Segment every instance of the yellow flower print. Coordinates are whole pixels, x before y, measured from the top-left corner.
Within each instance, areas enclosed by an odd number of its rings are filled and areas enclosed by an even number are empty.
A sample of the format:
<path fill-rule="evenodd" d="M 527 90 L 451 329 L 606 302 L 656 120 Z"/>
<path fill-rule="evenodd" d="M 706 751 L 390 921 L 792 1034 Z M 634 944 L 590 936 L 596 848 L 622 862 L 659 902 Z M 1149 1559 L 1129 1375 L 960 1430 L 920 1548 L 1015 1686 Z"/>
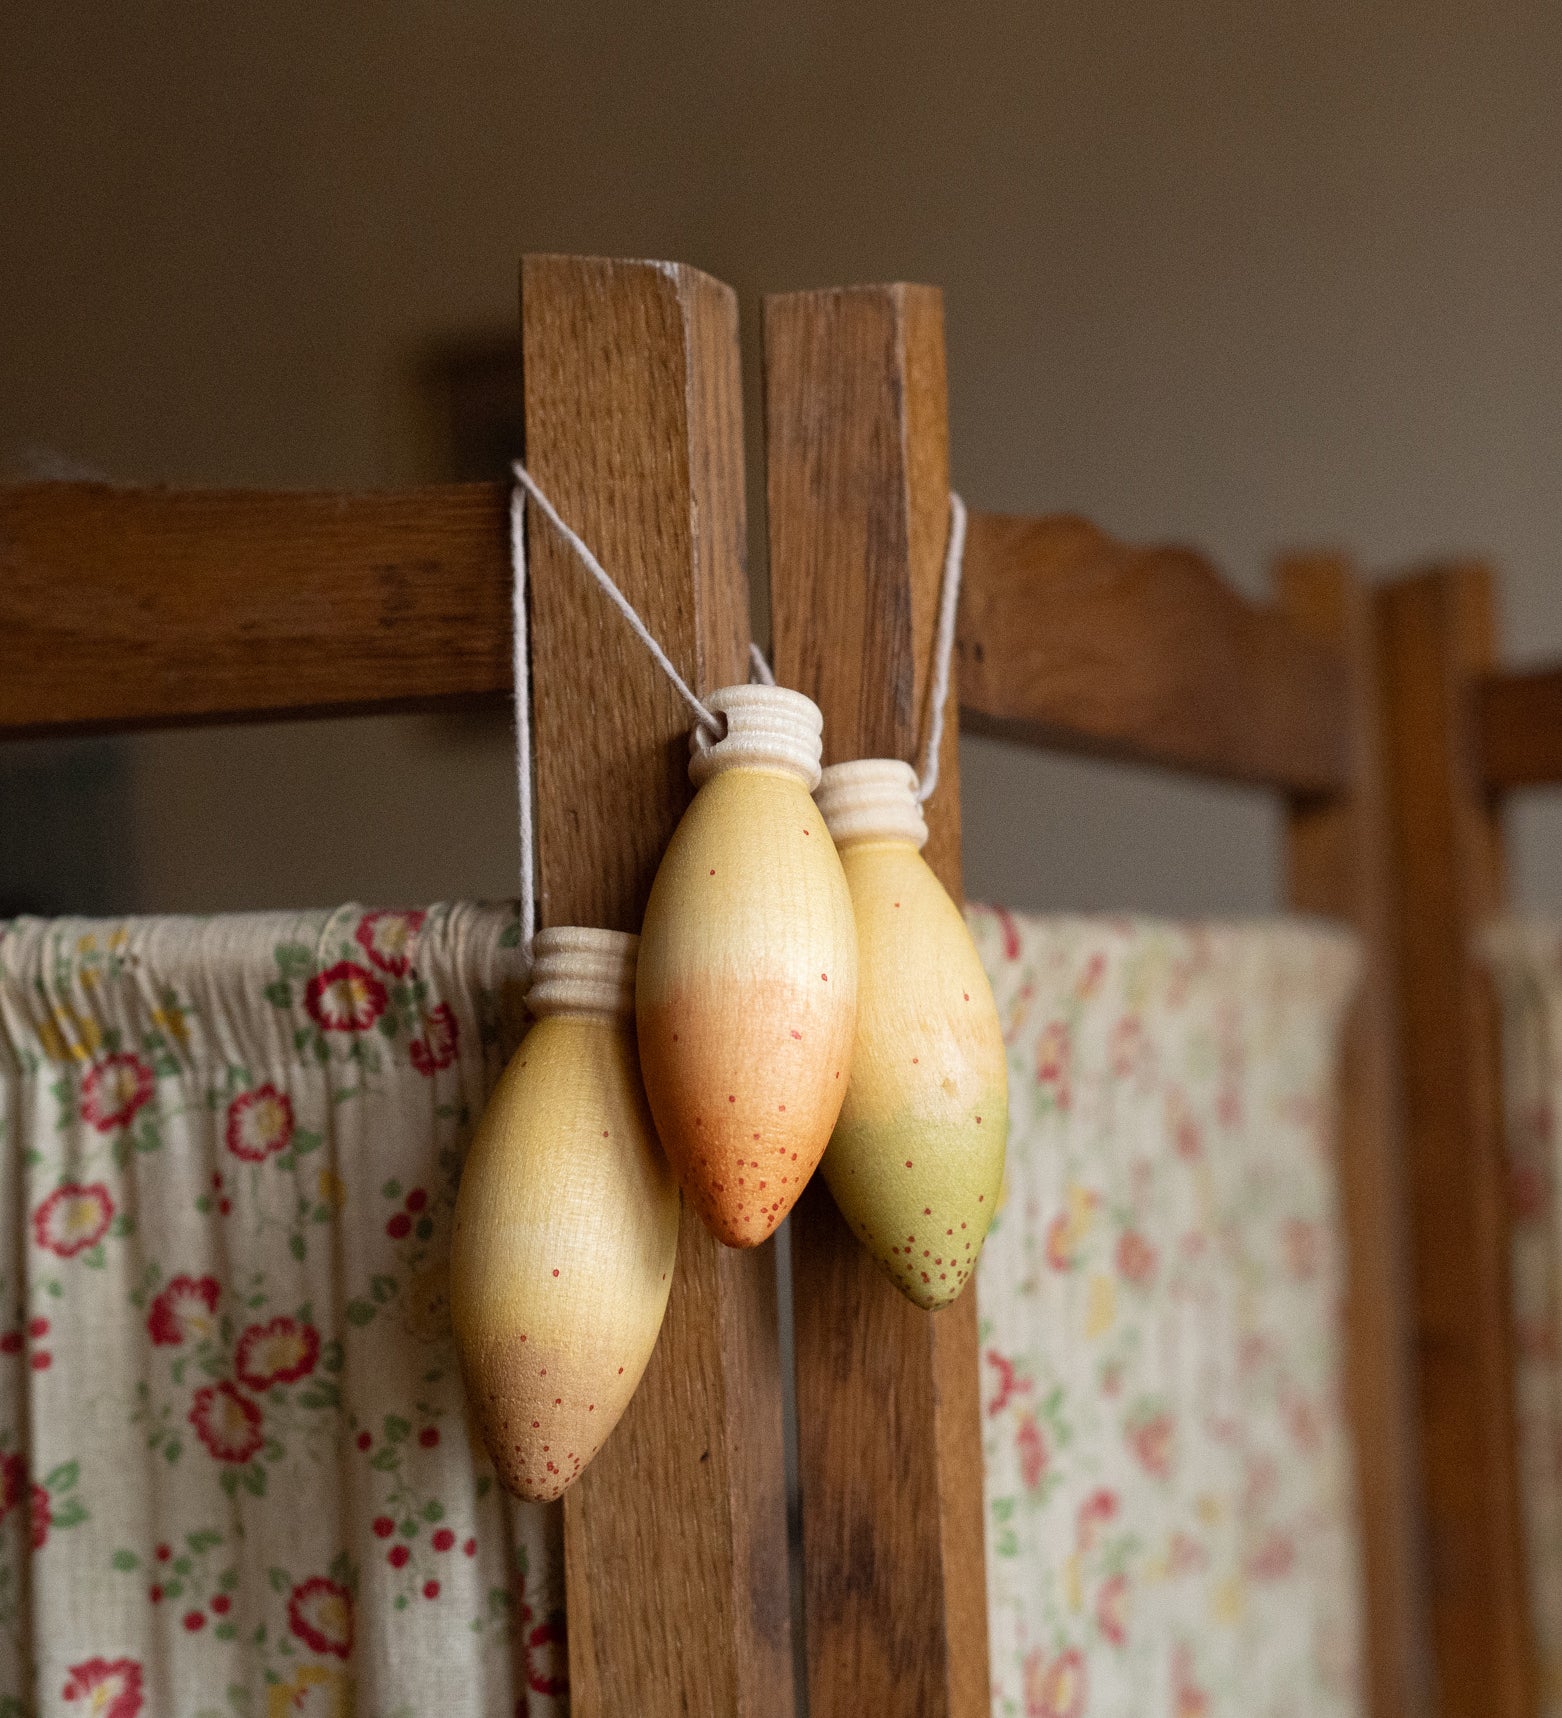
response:
<path fill-rule="evenodd" d="M 185 1010 L 175 1003 L 167 1007 L 161 1007 L 153 1011 L 151 1018 L 153 1025 L 165 1033 L 170 1040 L 181 1045 L 187 1045 L 189 1035 Z"/>
<path fill-rule="evenodd" d="M 333 1210 L 340 1210 L 345 1205 L 347 1197 L 347 1188 L 341 1177 L 331 1168 L 322 1168 L 319 1172 L 317 1180 L 317 1194 L 319 1201 Z"/>
<path fill-rule="evenodd" d="M 45 1054 L 52 1061 L 89 1061 L 102 1044 L 102 1028 L 95 1020 L 81 1017 L 68 1008 L 59 1008 L 53 1017 L 44 1021 L 39 1028 L 39 1039 Z"/>
<path fill-rule="evenodd" d="M 350 1684 L 342 1671 L 319 1663 L 297 1666 L 290 1678 L 272 1685 L 268 1695 L 267 1718 L 351 1718 Z"/>
<path fill-rule="evenodd" d="M 79 937 L 76 946 L 77 955 L 90 956 L 97 952 L 97 939 L 95 934 L 89 933 Z"/>
<path fill-rule="evenodd" d="M 1212 1599 L 1212 1611 L 1217 1622 L 1233 1624 L 1241 1620 L 1245 1607 L 1245 1589 L 1240 1577 L 1230 1576 L 1215 1589 Z"/>
<path fill-rule="evenodd" d="M 1096 1274 L 1091 1277 L 1088 1288 L 1085 1333 L 1087 1340 L 1096 1340 L 1112 1327 L 1115 1316 L 1115 1283 L 1112 1277 L 1102 1274 Z"/>

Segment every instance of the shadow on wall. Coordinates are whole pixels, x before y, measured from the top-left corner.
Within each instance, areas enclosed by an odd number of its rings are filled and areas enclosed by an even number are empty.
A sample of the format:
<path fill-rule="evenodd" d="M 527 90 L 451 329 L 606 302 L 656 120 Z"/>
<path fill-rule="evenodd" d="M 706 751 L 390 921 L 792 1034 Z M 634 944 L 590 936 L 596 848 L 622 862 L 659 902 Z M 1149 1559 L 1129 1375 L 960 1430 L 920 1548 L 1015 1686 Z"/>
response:
<path fill-rule="evenodd" d="M 0 748 L 0 920 L 26 914 L 101 914 L 115 911 L 134 896 L 131 835 L 134 811 L 131 777 L 124 743 L 112 740 L 67 741 L 43 740 L 13 743 Z"/>

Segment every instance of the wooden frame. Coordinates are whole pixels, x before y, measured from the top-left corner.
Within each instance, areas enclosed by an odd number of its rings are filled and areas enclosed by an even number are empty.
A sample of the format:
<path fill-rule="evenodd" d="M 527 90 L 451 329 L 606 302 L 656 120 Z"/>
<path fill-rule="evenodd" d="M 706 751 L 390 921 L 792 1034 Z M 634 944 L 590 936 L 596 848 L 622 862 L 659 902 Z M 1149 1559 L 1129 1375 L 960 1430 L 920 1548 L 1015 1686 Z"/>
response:
<path fill-rule="evenodd" d="M 1351 1246 L 1350 1397 L 1366 1519 L 1373 1712 L 1418 1710 L 1420 1633 L 1389 988 L 1384 981 L 1384 814 L 1373 719 L 1372 612 L 1346 565 L 1321 559 L 1284 567 L 1278 606 L 1244 602 L 1196 554 L 1129 550 L 1079 521 L 975 517 L 971 520 L 958 650 L 964 720 L 1040 742 L 1263 785 L 1287 800 L 1292 900 L 1354 921 L 1368 950 L 1368 981 L 1351 1030 L 1342 1165 Z M 511 694 L 507 493 L 495 484 L 362 497 L 190 494 L 50 484 L 0 492 L 0 736 L 459 704 Z M 570 1660 L 576 1718 L 612 1713 L 777 1717 L 793 1709 L 780 1454 L 780 1382 L 771 1255 L 727 1253 L 686 1221 L 668 1325 L 636 1402 L 565 1508 Z M 795 1226 L 806 1652 L 811 1711 L 975 1718 L 988 1705 L 974 1297 L 931 1319 L 911 1311 L 865 1263 L 821 1194 L 804 1199 Z M 941 300 L 929 288 L 889 287 L 789 296 L 766 305 L 766 423 L 777 672 L 825 707 L 829 752 L 913 755 L 924 724 L 932 619 L 947 522 L 948 461 Z M 601 555 L 697 688 L 742 678 L 747 631 L 740 387 L 732 294 L 694 271 L 669 265 L 529 258 L 523 290 L 526 456 L 539 479 Z M 531 542 L 541 920 L 636 924 L 656 854 L 685 800 L 685 714 L 547 532 Z M 958 778 L 951 723 L 928 855 L 959 893 Z"/>
<path fill-rule="evenodd" d="M 1508 1209 L 1495 999 L 1474 947 L 1481 928 L 1501 905 L 1505 886 L 1499 808 L 1505 792 L 1562 777 L 1562 671 L 1496 674 L 1491 574 L 1478 563 L 1427 568 L 1380 591 L 1381 671 L 1392 798 L 1398 980 L 1401 997 L 1424 1473 L 1429 1535 L 1430 1615 L 1439 1712 L 1450 1717 L 1530 1718 L 1539 1708 L 1520 1518 L 1513 1390 Z"/>
<path fill-rule="evenodd" d="M 963 725 L 1065 750 L 1164 765 L 1200 776 L 1269 787 L 1287 807 L 1288 896 L 1293 906 L 1353 923 L 1365 954 L 1364 979 L 1347 1030 L 1341 1094 L 1340 1176 L 1348 1250 L 1346 1385 L 1363 1527 L 1369 1711 L 1379 1716 L 1424 1711 L 1428 1693 L 1412 1349 L 1391 960 L 1388 825 L 1377 703 L 1375 620 L 1368 588 L 1341 556 L 1295 556 L 1276 567 L 1277 604 L 1252 604 L 1230 589 L 1206 559 L 1188 549 L 1131 549 L 1076 518 L 972 518 L 958 644 Z"/>

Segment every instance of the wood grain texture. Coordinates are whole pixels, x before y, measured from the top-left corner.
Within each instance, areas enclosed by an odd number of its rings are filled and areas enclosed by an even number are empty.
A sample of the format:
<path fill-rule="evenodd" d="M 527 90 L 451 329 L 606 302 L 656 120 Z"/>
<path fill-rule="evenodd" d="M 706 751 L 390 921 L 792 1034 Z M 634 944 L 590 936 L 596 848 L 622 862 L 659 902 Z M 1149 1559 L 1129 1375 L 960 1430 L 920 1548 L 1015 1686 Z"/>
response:
<path fill-rule="evenodd" d="M 1500 831 L 1479 768 L 1473 691 L 1492 665 L 1493 633 L 1490 575 L 1479 565 L 1435 569 L 1386 587 L 1378 595 L 1379 643 L 1396 890 L 1395 921 L 1424 1473 L 1430 1554 L 1430 1611 L 1437 1711 L 1446 1718 L 1529 1718 L 1537 1710 L 1520 1532 L 1512 1390 L 1507 1212 L 1493 994 L 1473 958 L 1474 936 L 1502 898 Z"/>
<path fill-rule="evenodd" d="M 986 1718 L 989 1697 L 976 1304 L 971 1290 L 939 1315 L 922 1314 L 898 1293 L 854 1240 L 824 1187 L 812 1185 L 795 1211 L 792 1227 L 810 1718 L 913 1712 L 920 1718 Z M 824 709 L 826 763 L 873 755 L 915 760 L 921 743 L 948 510 L 948 455 L 941 295 L 925 287 L 887 286 L 774 296 L 765 303 L 765 380 L 774 665 L 778 680 L 808 693 Z M 929 862 L 958 902 L 960 893 L 957 737 L 953 721 L 946 728 L 939 789 L 927 808 Z"/>
<path fill-rule="evenodd" d="M 1348 779 L 1345 667 L 1333 647 L 1298 633 L 1281 613 L 1245 600 L 1200 554 L 1184 548 L 1130 548 L 1075 516 L 1028 518 L 975 514 L 970 521 L 958 626 L 962 720 L 968 727 L 1048 746 L 1170 766 L 1209 776 L 1309 792 L 1337 791 Z"/>
<path fill-rule="evenodd" d="M 488 484 L 353 495 L 132 489 L 96 484 L 35 484 L 0 489 L 0 736 L 403 709 L 501 696 L 511 689 L 507 490 Z"/>
<path fill-rule="evenodd" d="M 1427 1712 L 1430 1694 L 1414 1343 L 1393 963 L 1388 808 L 1383 767 L 1375 625 L 1371 592 L 1347 561 L 1333 554 L 1290 557 L 1276 568 L 1279 605 L 1301 635 L 1341 652 L 1346 672 L 1347 786 L 1338 795 L 1293 798 L 1287 817 L 1290 904 L 1298 910 L 1344 919 L 1356 929 L 1365 966 L 1344 1037 L 1337 1162 L 1347 1248 L 1347 1400 L 1364 1545 L 1368 1711 L 1380 1718 Z"/>
<path fill-rule="evenodd" d="M 1476 688 L 1481 771 L 1488 789 L 1497 790 L 1562 782 L 1562 668 L 1547 668 L 1525 672 L 1493 674 Z"/>
<path fill-rule="evenodd" d="M 572 1709 L 577 1718 L 605 1715 L 791 1718 L 793 1708 L 773 1252 L 724 1250 L 684 1206 L 676 1277 L 660 1342 L 624 1420 L 564 1503 Z M 523 264 L 522 309 L 527 460 L 539 482 L 612 573 L 687 680 L 704 690 L 746 678 L 747 613 L 741 405 L 735 300 L 728 289 L 693 270 L 670 265 L 540 257 Z M 556 535 L 533 515 L 529 538 L 541 923 L 638 929 L 656 862 L 689 796 L 686 708 Z"/>

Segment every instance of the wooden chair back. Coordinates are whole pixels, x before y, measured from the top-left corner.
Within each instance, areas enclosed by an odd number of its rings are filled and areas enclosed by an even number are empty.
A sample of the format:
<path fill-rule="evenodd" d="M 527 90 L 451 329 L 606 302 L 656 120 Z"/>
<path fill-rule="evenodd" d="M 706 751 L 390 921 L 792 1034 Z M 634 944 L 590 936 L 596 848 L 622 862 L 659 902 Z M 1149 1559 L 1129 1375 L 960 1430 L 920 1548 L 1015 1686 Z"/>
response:
<path fill-rule="evenodd" d="M 990 732 L 1272 788 L 1287 804 L 1290 901 L 1355 924 L 1367 953 L 1366 982 L 1349 1033 L 1341 1162 L 1350 1251 L 1349 1392 L 1365 1526 L 1372 1712 L 1385 1716 L 1420 1708 L 1421 1622 L 1388 922 L 1386 801 L 1378 760 L 1373 608 L 1347 564 L 1327 556 L 1284 564 L 1275 606 L 1245 602 L 1195 553 L 1129 550 L 1080 520 L 972 517 L 957 651 L 962 720 Z M 0 737 L 463 705 L 511 696 L 507 488 L 475 485 L 360 496 L 169 492 L 54 484 L 0 491 Z M 790 1718 L 794 1705 L 774 1254 L 723 1250 L 686 1214 L 668 1322 L 622 1426 L 564 1503 L 570 1673 L 576 1718 L 619 1713 Z M 926 1718 L 978 1718 L 989 1709 L 975 1297 L 932 1319 L 915 1311 L 879 1276 L 816 1188 L 792 1222 L 807 1696 L 813 1718 L 904 1710 Z M 775 672 L 824 708 L 828 757 L 915 754 L 925 721 L 933 621 L 949 509 L 942 301 L 930 288 L 892 286 L 785 295 L 765 304 L 765 415 Z M 742 401 L 735 300 L 729 289 L 683 266 L 540 257 L 523 264 L 525 459 L 543 487 L 597 552 L 690 682 L 701 690 L 745 678 L 748 619 Z M 687 799 L 685 710 L 550 532 L 529 535 L 540 922 L 637 928 L 657 857 Z M 948 725 L 928 857 L 957 897 L 960 885 L 957 754 Z"/>
<path fill-rule="evenodd" d="M 1439 1713 L 1529 1718 L 1539 1709 L 1519 1500 L 1514 1393 L 1509 1210 L 1496 997 L 1476 947 L 1483 927 L 1505 902 L 1502 806 L 1515 790 L 1562 781 L 1562 668 L 1506 673 L 1497 668 L 1492 573 L 1479 562 L 1428 567 L 1383 587 L 1378 598 L 1396 898 L 1394 929 L 1400 995 L 1424 1477 L 1430 1552 L 1430 1616 Z"/>

